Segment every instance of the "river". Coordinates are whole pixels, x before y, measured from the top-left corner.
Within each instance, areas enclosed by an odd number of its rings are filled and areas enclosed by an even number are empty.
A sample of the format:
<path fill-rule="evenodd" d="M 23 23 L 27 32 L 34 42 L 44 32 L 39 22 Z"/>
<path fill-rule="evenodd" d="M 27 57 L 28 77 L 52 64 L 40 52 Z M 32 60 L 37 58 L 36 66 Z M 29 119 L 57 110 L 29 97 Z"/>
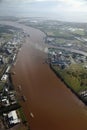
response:
<path fill-rule="evenodd" d="M 23 28 L 25 32 L 30 34 L 30 37 L 27 37 L 25 42 L 22 47 L 20 52 L 18 54 L 16 65 L 11 70 L 17 72 L 15 73 L 17 74 L 12 76 L 15 87 L 15 88 L 18 92 L 18 85 L 21 85 L 21 89 L 19 93 L 20 94 L 25 95 L 26 99 L 26 102 L 22 101 L 20 102 L 22 106 L 27 119 L 30 125 L 31 130 L 87 130 L 87 111 L 86 107 L 60 80 L 56 76 L 50 68 L 48 64 L 43 63 L 45 58 L 46 58 L 46 52 L 45 54 L 43 49 L 45 45 L 44 44 L 43 37 L 45 36 L 43 32 L 39 31 L 39 30 L 24 26 L 24 25 L 11 22 L 2 22 L 3 24 L 7 24 L 22 28 Z M 34 118 L 31 117 L 30 114 L 32 112 L 34 116 Z M 41 47 L 38 46 L 40 45 Z"/>

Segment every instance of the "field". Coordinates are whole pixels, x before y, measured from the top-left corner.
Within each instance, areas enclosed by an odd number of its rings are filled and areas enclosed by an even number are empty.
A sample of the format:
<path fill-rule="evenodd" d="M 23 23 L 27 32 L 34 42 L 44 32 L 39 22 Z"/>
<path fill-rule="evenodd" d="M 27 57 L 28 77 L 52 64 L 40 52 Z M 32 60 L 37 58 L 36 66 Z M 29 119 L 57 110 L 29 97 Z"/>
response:
<path fill-rule="evenodd" d="M 81 92 L 85 90 L 87 90 L 87 70 L 82 66 L 84 65 L 78 65 L 80 64 L 76 65 L 78 64 L 74 64 L 72 65 L 68 68 L 67 68 L 64 70 L 63 70 L 56 66 L 53 66 L 53 67 L 57 73 L 61 76 L 65 83 L 67 83 L 69 87 L 73 89 L 75 92 L 79 94 Z"/>
<path fill-rule="evenodd" d="M 85 32 L 86 31 L 77 29 L 75 30 L 71 33 L 76 34 L 82 36 L 86 35 L 85 34 Z"/>

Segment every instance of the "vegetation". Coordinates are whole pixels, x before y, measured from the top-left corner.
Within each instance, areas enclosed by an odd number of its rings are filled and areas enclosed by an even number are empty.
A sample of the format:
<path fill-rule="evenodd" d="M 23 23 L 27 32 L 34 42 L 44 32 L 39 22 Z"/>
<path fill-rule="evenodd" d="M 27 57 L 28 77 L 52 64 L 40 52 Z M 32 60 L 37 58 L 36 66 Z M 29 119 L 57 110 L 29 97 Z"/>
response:
<path fill-rule="evenodd" d="M 87 33 L 84 26 L 76 23 L 74 23 L 74 25 L 71 23 L 57 21 L 47 20 L 42 20 L 44 21 L 35 20 L 38 22 L 33 22 L 28 20 L 24 22 L 21 23 L 28 25 L 26 26 L 29 26 L 34 27 L 39 29 L 46 33 L 48 37 L 49 36 L 50 36 L 68 39 L 73 39 L 75 35 L 76 36 L 86 36 L 86 32 Z"/>
<path fill-rule="evenodd" d="M 61 69 L 61 68 L 57 66 L 52 66 L 54 65 L 50 64 L 50 67 L 55 73 L 64 83 L 75 95 L 87 105 L 87 96 L 83 96 L 79 94 L 81 94 L 81 92 L 85 91 L 86 93 L 87 89 L 87 70 L 85 68 L 84 69 L 82 65 L 71 65 L 69 68 L 65 69 Z"/>
<path fill-rule="evenodd" d="M 4 41 L 8 41 L 13 38 L 13 34 L 5 33 L 1 33 L 0 35 L 6 40 Z"/>
<path fill-rule="evenodd" d="M 61 38 L 66 38 L 64 39 L 68 38 L 66 39 L 72 39 L 73 37 L 73 35 L 65 31 L 63 31 L 60 29 L 57 30 L 53 31 L 55 30 L 50 30 L 53 32 L 53 36 Z"/>
<path fill-rule="evenodd" d="M 85 35 L 85 31 L 83 29 L 81 30 L 77 29 L 72 32 L 72 33 L 76 35 L 84 36 Z"/>
<path fill-rule="evenodd" d="M 5 83 L 1 82 L 0 83 L 0 93 L 2 91 Z"/>
<path fill-rule="evenodd" d="M 58 44 L 63 44 L 67 41 L 66 40 L 62 38 L 59 38 L 54 41 Z"/>
<path fill-rule="evenodd" d="M 86 90 L 87 90 L 87 70 L 85 69 L 80 65 L 71 65 L 70 67 L 64 70 L 63 70 L 56 66 L 52 66 L 53 68 L 53 70 L 54 68 L 56 72 L 61 76 L 65 83 L 67 83 L 67 85 L 71 88 L 77 93 L 79 94 L 79 92 Z"/>
<path fill-rule="evenodd" d="M 23 124 L 24 123 L 28 122 L 26 121 L 26 117 L 25 116 L 22 108 L 18 109 L 18 111 L 19 115 L 22 120 Z"/>

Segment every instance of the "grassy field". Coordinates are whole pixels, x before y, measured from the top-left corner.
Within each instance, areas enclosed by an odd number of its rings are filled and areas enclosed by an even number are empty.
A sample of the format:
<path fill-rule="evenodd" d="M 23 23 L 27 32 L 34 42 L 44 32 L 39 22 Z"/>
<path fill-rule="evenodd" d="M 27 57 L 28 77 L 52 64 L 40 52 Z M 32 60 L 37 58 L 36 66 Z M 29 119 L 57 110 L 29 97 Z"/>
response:
<path fill-rule="evenodd" d="M 9 39 L 13 38 L 13 34 L 5 33 L 0 34 L 2 35 L 2 37 L 8 40 L 11 40 Z"/>
<path fill-rule="evenodd" d="M 58 38 L 55 40 L 56 44 L 63 44 L 67 41 L 66 40 L 62 38 Z"/>
<path fill-rule="evenodd" d="M 82 91 L 87 90 L 87 71 L 84 67 L 83 69 L 83 66 L 78 64 L 79 65 L 73 64 L 75 65 L 72 65 L 68 68 L 63 70 L 56 66 L 53 66 L 53 67 L 55 70 L 62 78 L 67 85 L 77 93 L 81 92 Z"/>
<path fill-rule="evenodd" d="M 86 31 L 77 29 L 71 33 L 79 35 L 84 36 L 85 34 L 85 32 Z"/>
<path fill-rule="evenodd" d="M 55 30 L 57 29 L 53 30 L 55 29 L 51 29 L 49 30 L 45 30 L 45 32 L 48 36 L 59 37 L 59 38 L 72 39 L 73 37 L 73 35 L 65 31 L 63 31 L 59 29 Z"/>

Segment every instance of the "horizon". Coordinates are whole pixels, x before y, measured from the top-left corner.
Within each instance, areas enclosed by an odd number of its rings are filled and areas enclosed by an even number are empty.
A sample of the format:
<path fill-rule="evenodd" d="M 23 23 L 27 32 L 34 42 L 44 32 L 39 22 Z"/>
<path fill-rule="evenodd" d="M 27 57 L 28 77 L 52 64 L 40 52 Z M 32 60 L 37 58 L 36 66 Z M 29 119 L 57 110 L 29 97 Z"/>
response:
<path fill-rule="evenodd" d="M 53 20 L 56 20 L 68 22 L 79 22 L 86 23 L 87 21 L 87 5 L 86 7 L 87 1 L 85 0 L 53 0 L 55 1 L 51 0 L 32 0 L 34 1 L 28 0 L 21 0 L 21 3 L 20 0 L 10 1 L 12 0 L 0 0 L 0 16 L 6 16 L 23 17 L 36 17 L 49 18 Z"/>

